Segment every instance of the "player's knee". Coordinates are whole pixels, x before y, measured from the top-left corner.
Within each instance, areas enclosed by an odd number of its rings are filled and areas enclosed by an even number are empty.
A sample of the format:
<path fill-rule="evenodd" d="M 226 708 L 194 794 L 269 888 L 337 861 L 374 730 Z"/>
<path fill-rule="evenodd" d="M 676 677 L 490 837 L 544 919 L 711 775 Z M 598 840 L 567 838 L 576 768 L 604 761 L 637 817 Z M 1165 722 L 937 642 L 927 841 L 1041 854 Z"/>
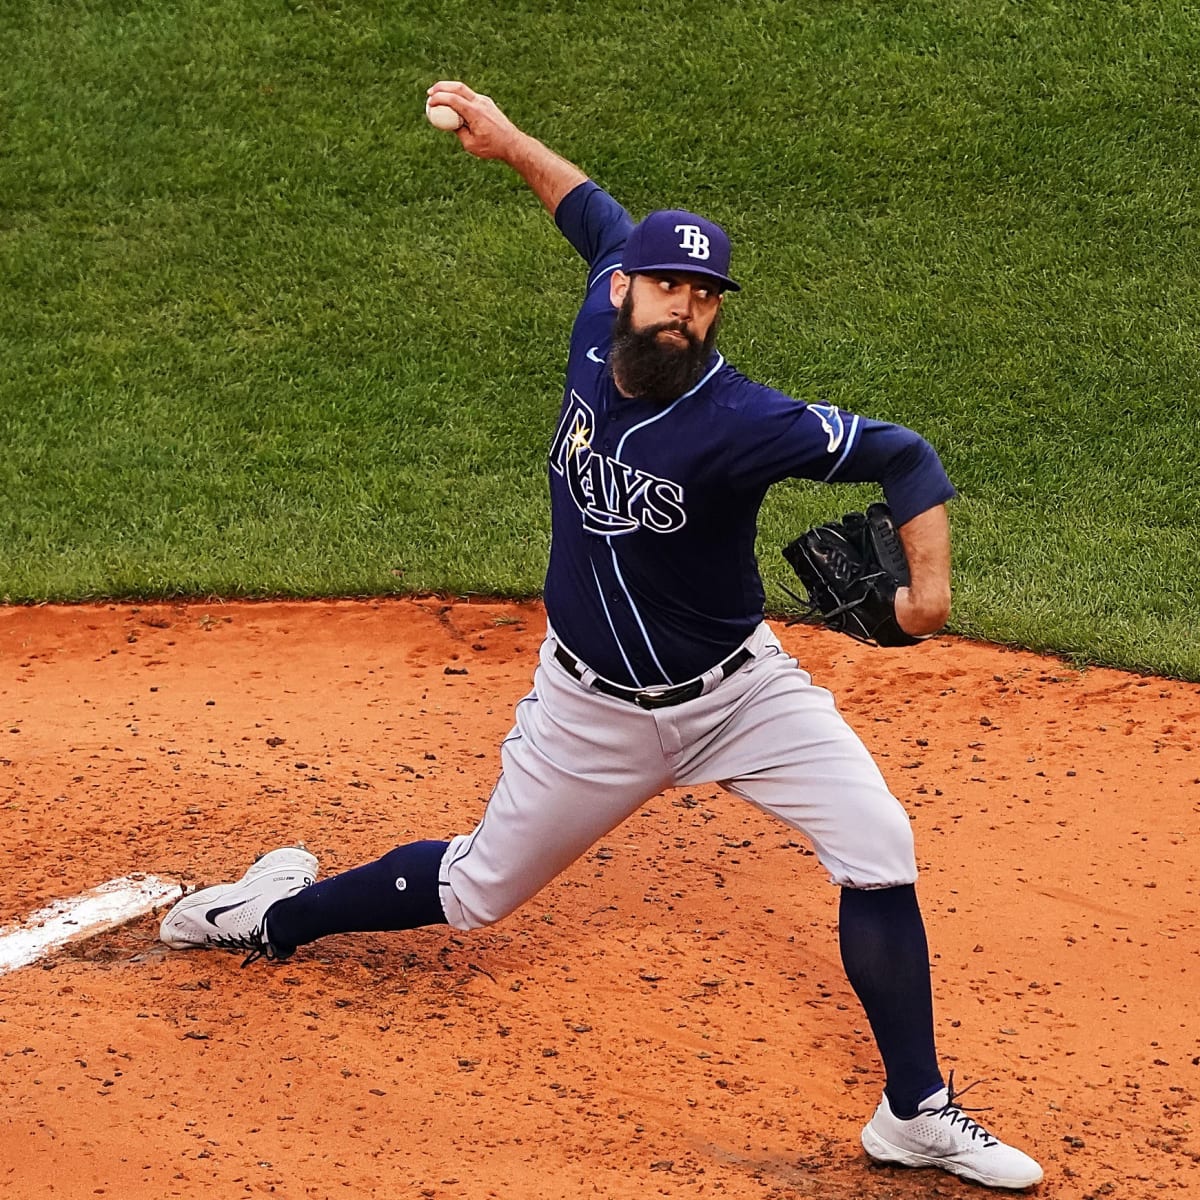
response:
<path fill-rule="evenodd" d="M 881 876 L 881 882 L 890 885 L 915 882 L 917 872 L 914 839 L 910 818 L 897 801 L 873 830 L 876 856 Z"/>
<path fill-rule="evenodd" d="M 488 927 L 502 920 L 513 912 L 520 904 L 505 902 L 501 897 L 465 897 L 444 888 L 442 900 L 449 924 L 462 931 L 470 931 Z"/>
<path fill-rule="evenodd" d="M 853 888 L 876 888 L 912 884 L 917 878 L 914 839 L 910 821 L 902 806 L 896 802 L 883 809 L 870 820 L 860 824 L 861 832 L 854 846 L 848 847 L 825 863 L 833 883 Z"/>
<path fill-rule="evenodd" d="M 454 923 L 458 929 L 465 931 L 472 931 L 489 927 L 494 924 L 508 914 L 495 915 L 487 914 L 487 915 L 464 911 L 461 920 Z"/>

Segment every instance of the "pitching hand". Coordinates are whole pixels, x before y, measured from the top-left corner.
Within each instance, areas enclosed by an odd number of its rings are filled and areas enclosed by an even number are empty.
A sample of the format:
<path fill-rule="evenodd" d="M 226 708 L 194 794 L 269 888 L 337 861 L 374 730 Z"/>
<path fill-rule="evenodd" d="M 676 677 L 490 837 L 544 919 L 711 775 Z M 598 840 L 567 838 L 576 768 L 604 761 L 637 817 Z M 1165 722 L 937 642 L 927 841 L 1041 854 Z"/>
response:
<path fill-rule="evenodd" d="M 438 81 L 426 91 L 430 105 L 445 105 L 455 110 L 465 123 L 455 133 L 464 149 L 477 158 L 511 161 L 517 146 L 525 136 L 505 115 L 490 97 L 477 93 L 461 81 Z"/>

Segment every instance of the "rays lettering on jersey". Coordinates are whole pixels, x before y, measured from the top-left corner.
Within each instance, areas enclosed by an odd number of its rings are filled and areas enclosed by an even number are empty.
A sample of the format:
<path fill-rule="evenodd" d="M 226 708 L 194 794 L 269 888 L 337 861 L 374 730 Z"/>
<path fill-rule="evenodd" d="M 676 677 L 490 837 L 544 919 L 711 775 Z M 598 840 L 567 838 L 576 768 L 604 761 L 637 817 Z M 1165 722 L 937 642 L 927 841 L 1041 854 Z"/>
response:
<path fill-rule="evenodd" d="M 573 390 L 550 450 L 550 467 L 567 482 L 570 495 L 582 515 L 584 530 L 602 536 L 623 535 L 642 528 L 659 533 L 670 533 L 682 528 L 686 521 L 683 489 L 678 483 L 652 475 L 592 450 L 591 441 L 595 428 L 595 417 L 588 405 Z"/>

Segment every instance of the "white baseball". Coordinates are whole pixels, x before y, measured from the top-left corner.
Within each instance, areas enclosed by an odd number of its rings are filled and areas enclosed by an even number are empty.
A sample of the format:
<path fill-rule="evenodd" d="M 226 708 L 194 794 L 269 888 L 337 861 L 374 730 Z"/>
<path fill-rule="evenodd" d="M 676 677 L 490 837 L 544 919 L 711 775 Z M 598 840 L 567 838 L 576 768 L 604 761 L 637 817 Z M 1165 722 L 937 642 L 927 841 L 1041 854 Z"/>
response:
<path fill-rule="evenodd" d="M 427 101 L 425 109 L 426 117 L 435 128 L 445 131 L 453 131 L 461 127 L 463 123 L 461 116 L 451 107 L 447 105 L 430 105 Z"/>

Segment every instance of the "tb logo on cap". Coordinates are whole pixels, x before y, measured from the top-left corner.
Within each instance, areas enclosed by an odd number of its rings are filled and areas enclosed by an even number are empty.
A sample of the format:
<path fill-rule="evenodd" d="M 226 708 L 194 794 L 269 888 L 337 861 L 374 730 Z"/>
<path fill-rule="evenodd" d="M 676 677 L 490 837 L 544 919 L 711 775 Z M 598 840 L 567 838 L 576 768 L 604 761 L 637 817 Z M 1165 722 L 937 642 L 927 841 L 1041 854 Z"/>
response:
<path fill-rule="evenodd" d="M 710 255 L 710 239 L 701 230 L 699 226 L 688 224 L 675 225 L 675 232 L 683 235 L 680 246 L 690 257 L 701 260 L 707 260 Z"/>

